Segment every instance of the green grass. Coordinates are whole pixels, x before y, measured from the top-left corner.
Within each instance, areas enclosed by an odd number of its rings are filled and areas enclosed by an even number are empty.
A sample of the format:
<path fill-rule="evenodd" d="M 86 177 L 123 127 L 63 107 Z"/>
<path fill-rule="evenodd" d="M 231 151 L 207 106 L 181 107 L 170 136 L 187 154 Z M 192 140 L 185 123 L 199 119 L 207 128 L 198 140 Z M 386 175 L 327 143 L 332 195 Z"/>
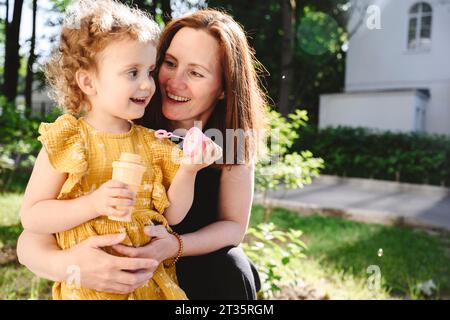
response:
<path fill-rule="evenodd" d="M 38 278 L 24 267 L 20 265 L 14 257 L 15 248 L 17 243 L 17 239 L 22 231 L 22 227 L 20 224 L 19 212 L 22 199 L 22 194 L 6 193 L 0 195 L 0 261 L 4 262 L 0 264 L 0 300 L 23 299 L 49 299 L 51 295 L 51 290 L 50 281 Z"/>
<path fill-rule="evenodd" d="M 21 204 L 22 194 L 6 193 L 8 194 L 0 194 L 0 262 L 2 257 L 6 262 L 0 263 L 0 300 L 11 299 L 49 299 L 51 296 L 51 282 L 37 277 L 26 268 L 20 265 L 14 257 L 5 257 L 15 252 L 16 243 L 19 236 L 23 229 L 20 223 L 19 213 Z"/>
<path fill-rule="evenodd" d="M 438 285 L 440 296 L 447 296 L 450 292 L 450 257 L 449 250 L 450 239 L 449 235 L 434 236 L 414 229 L 373 224 L 369 224 L 346 220 L 341 218 L 316 215 L 310 216 L 301 216 L 284 209 L 277 209 L 270 215 L 270 221 L 282 228 L 292 228 L 302 230 L 304 234 L 302 240 L 307 244 L 308 248 L 306 252 L 307 260 L 301 263 L 306 265 L 311 264 L 321 269 L 324 276 L 329 275 L 334 279 L 338 275 L 367 287 L 367 281 L 368 277 L 367 268 L 372 265 L 378 265 L 381 271 L 381 281 L 384 294 L 388 294 L 392 297 L 405 296 L 416 298 L 415 286 L 420 283 L 432 279 Z M 262 222 L 262 207 L 255 206 L 252 213 L 251 224 L 255 225 Z M 378 256 L 379 248 L 383 250 L 383 256 Z M 359 286 L 352 288 L 357 290 Z"/>
<path fill-rule="evenodd" d="M 424 232 L 406 228 L 394 227 L 350 221 L 339 218 L 316 215 L 310 216 L 301 216 L 284 209 L 277 209 L 270 215 L 270 220 L 282 229 L 292 228 L 304 231 L 302 238 L 308 247 L 305 259 L 293 259 L 289 265 L 302 280 L 321 290 L 331 299 L 383 299 L 413 297 L 418 297 L 413 288 L 418 283 L 431 279 L 438 285 L 440 297 L 450 296 L 450 237 L 446 235 L 430 235 Z M 16 261 L 10 261 L 0 265 L 0 299 L 50 299 L 50 282 L 39 279 Z M 0 198 L 0 253 L 15 247 L 17 239 L 22 229 L 19 222 L 21 195 L 15 194 L 2 194 Z M 367 284 L 367 268 L 370 264 L 380 266 L 382 278 L 382 287 L 379 291 L 369 290 Z M 254 206 L 251 218 L 251 225 L 255 226 L 262 221 L 262 209 L 258 206 Z M 378 249 L 383 249 L 383 256 L 378 256 Z"/>
<path fill-rule="evenodd" d="M 16 225 L 20 223 L 19 214 L 21 203 L 22 195 L 13 193 L 7 193 L 5 194 L 0 194 L 0 226 L 5 226 Z"/>
<path fill-rule="evenodd" d="M 0 194 L 0 249 L 5 246 L 15 246 L 17 239 L 20 234 L 22 230 L 20 223 L 19 212 L 21 203 L 22 195 L 18 194 L 13 194 Z"/>
<path fill-rule="evenodd" d="M 51 282 L 44 279 L 40 279 L 24 267 L 20 266 L 15 263 L 11 263 L 6 265 L 0 266 L 0 300 L 35 299 L 51 299 Z"/>

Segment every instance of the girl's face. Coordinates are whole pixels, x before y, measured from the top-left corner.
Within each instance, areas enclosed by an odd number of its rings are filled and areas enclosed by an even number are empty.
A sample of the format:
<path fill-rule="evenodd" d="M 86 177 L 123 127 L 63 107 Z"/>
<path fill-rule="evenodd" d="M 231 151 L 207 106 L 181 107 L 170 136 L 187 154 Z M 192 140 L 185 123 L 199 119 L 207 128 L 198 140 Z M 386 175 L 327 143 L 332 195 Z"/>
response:
<path fill-rule="evenodd" d="M 220 52 L 219 45 L 215 38 L 205 31 L 184 27 L 176 33 L 166 53 L 158 75 L 162 99 L 162 112 L 167 119 L 171 120 L 174 129 L 181 128 L 189 129 L 194 125 L 194 121 L 201 121 L 202 127 L 209 118 L 218 100 L 224 98 L 224 93 L 222 85 L 222 70 L 220 60 Z"/>
<path fill-rule="evenodd" d="M 105 121 L 109 118 L 130 119 L 136 119 L 143 116 L 145 109 L 149 102 L 155 91 L 155 84 L 152 75 L 155 67 L 156 49 L 152 43 L 143 43 L 131 39 L 127 39 L 111 43 L 99 54 L 97 65 L 97 71 L 94 77 L 95 89 L 95 95 L 90 97 L 94 113 L 103 116 Z"/>

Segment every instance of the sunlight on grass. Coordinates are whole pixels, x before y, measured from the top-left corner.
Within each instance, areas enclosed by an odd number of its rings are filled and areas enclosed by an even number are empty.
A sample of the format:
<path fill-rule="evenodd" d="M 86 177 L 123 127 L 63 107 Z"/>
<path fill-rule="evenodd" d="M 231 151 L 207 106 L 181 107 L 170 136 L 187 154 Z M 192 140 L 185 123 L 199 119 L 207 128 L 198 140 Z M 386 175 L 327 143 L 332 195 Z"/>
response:
<path fill-rule="evenodd" d="M 23 194 L 5 193 L 7 194 L 0 194 L 0 226 L 7 226 L 16 225 L 20 222 L 19 213 Z"/>
<path fill-rule="evenodd" d="M 291 228 L 302 230 L 304 234 L 302 238 L 308 246 L 306 253 L 307 259 L 316 263 L 329 275 L 333 276 L 337 274 L 354 277 L 355 283 L 362 281 L 366 282 L 369 276 L 366 269 L 372 265 L 378 266 L 381 272 L 382 288 L 392 296 L 405 295 L 411 297 L 417 296 L 414 287 L 421 283 L 430 280 L 437 284 L 441 294 L 446 295 L 450 292 L 450 259 L 448 247 L 449 236 L 438 237 L 429 235 L 424 232 L 407 228 L 394 227 L 350 221 L 340 218 L 322 216 L 318 215 L 308 216 L 301 216 L 284 209 L 276 209 L 270 217 L 270 221 L 282 228 Z M 256 225 L 262 221 L 262 207 L 255 206 L 252 213 L 251 224 Z M 381 258 L 378 253 L 379 249 L 384 250 Z M 305 277 L 310 274 L 306 272 Z"/>
<path fill-rule="evenodd" d="M 357 277 L 351 274 L 328 268 L 315 259 L 306 259 L 301 261 L 297 261 L 290 267 L 296 269 L 299 275 L 305 283 L 310 284 L 321 291 L 323 295 L 333 300 L 348 299 L 375 299 L 379 300 L 384 299 L 392 299 L 388 291 L 382 287 L 378 289 L 369 289 L 367 278 Z"/>
<path fill-rule="evenodd" d="M 24 267 L 11 264 L 9 265 L 0 267 L 0 300 L 32 299 L 51 299 L 51 282 L 37 277 Z"/>
<path fill-rule="evenodd" d="M 23 266 L 19 265 L 15 257 L 15 248 L 18 237 L 22 230 L 20 223 L 19 212 L 22 199 L 22 194 L 0 194 L 0 300 L 33 299 L 49 299 L 51 295 L 51 282 L 37 277 Z"/>

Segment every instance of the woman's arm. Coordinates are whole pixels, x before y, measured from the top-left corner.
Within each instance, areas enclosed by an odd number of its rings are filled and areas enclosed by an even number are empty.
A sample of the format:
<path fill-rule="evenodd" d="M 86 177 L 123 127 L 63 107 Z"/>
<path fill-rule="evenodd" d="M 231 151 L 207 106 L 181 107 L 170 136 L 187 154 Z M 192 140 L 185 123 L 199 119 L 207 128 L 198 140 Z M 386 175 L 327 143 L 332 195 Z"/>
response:
<path fill-rule="evenodd" d="M 108 254 L 99 248 L 114 245 L 123 241 L 124 234 L 114 235 L 94 236 L 67 250 L 60 250 L 53 235 L 36 234 L 25 230 L 18 239 L 17 250 L 19 262 L 25 266 L 38 276 L 55 281 L 65 281 L 73 270 L 72 266 L 76 266 L 80 272 L 80 286 L 100 291 L 118 293 L 128 293 L 145 284 L 152 276 L 158 264 L 155 260 L 149 259 L 116 257 Z"/>
<path fill-rule="evenodd" d="M 237 245 L 243 240 L 248 226 L 253 198 L 254 182 L 254 165 L 237 165 L 230 168 L 232 169 L 223 169 L 220 183 L 219 204 L 219 220 L 195 232 L 182 235 L 184 244 L 184 256 L 189 256 L 200 255 L 212 252 L 229 245 Z"/>
<path fill-rule="evenodd" d="M 17 253 L 19 262 L 25 266 L 38 276 L 54 281 L 63 281 L 66 275 L 60 263 L 56 263 L 62 252 L 59 248 L 53 235 L 47 234 L 36 234 L 26 230 L 24 230 L 20 236 L 17 243 Z"/>

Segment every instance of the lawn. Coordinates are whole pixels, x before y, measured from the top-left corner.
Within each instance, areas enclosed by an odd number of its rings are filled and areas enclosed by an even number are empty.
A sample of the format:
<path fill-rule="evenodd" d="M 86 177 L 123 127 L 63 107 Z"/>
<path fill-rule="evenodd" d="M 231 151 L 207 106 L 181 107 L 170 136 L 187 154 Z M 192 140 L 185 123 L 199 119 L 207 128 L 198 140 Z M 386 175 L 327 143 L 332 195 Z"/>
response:
<path fill-rule="evenodd" d="M 302 240 L 307 244 L 306 259 L 300 259 L 296 262 L 303 280 L 314 287 L 329 288 L 326 293 L 331 299 L 412 298 L 423 298 L 418 289 L 418 285 L 430 280 L 437 286 L 437 291 L 431 298 L 448 298 L 450 294 L 450 234 L 429 234 L 425 232 L 404 227 L 398 227 L 364 223 L 346 220 L 341 218 L 317 215 L 307 216 L 301 216 L 284 209 L 277 209 L 270 215 L 270 221 L 282 229 L 294 228 L 303 231 Z M 368 290 L 369 266 L 378 266 L 381 273 L 381 287 L 379 291 Z M 256 225 L 262 221 L 263 214 L 260 206 L 254 206 L 250 225 Z"/>
<path fill-rule="evenodd" d="M 331 299 L 383 299 L 424 298 L 417 288 L 418 284 L 431 280 L 437 285 L 437 291 L 430 297 L 437 298 L 447 298 L 450 294 L 450 236 L 446 234 L 432 234 L 407 228 L 387 226 L 350 221 L 339 218 L 316 215 L 310 216 L 301 216 L 284 209 L 276 209 L 269 218 L 281 231 L 291 228 L 303 231 L 301 239 L 306 243 L 305 258 L 293 259 L 286 265 L 282 283 L 287 284 L 280 297 Z M 21 231 L 18 214 L 20 206 L 21 195 L 11 194 L 0 195 L 0 299 L 46 299 L 50 297 L 50 282 L 39 279 L 18 263 L 14 253 L 17 238 Z M 381 287 L 374 289 L 367 286 L 370 275 L 367 271 L 369 266 L 377 266 L 381 273 Z M 256 226 L 262 222 L 262 207 L 254 206 L 250 226 Z"/>
<path fill-rule="evenodd" d="M 45 299 L 50 298 L 50 282 L 37 277 L 19 264 L 16 257 L 15 250 L 17 239 L 22 230 L 20 223 L 19 216 L 20 204 L 22 196 L 19 194 L 2 194 L 0 197 L 0 300 L 9 299 Z"/>

